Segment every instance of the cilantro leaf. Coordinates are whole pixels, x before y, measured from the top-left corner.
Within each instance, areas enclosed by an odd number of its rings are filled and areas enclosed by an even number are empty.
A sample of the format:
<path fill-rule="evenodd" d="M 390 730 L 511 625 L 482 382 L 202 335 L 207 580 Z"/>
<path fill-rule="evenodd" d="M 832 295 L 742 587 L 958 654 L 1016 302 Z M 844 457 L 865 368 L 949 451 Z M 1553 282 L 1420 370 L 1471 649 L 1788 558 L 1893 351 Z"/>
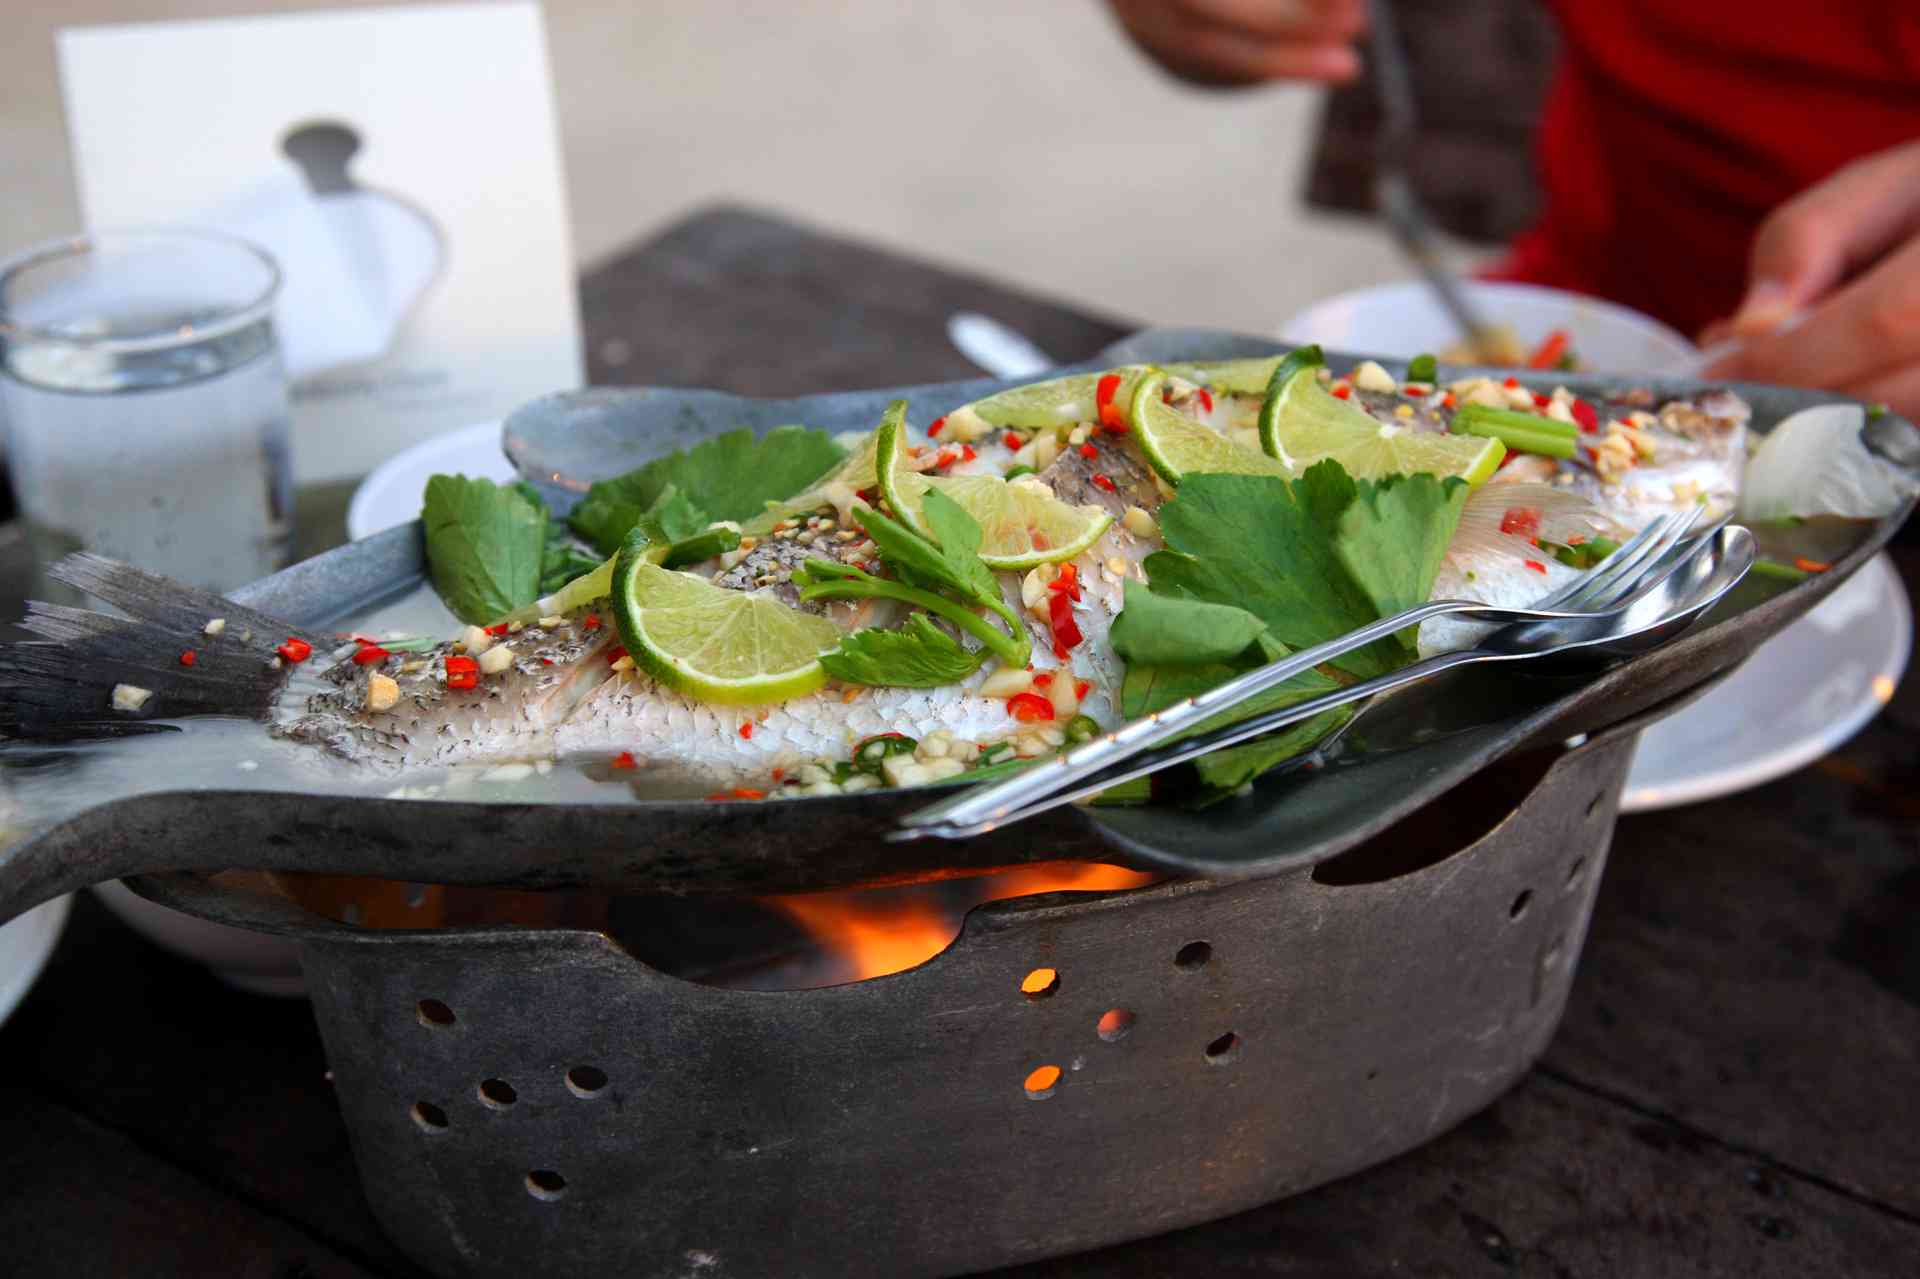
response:
<path fill-rule="evenodd" d="M 769 502 L 786 498 L 807 488 L 842 459 L 842 451 L 826 433 L 798 426 L 781 426 L 756 440 L 750 428 L 741 428 L 706 440 L 689 450 L 677 451 L 621 476 L 594 484 L 569 518 L 574 530 L 608 555 L 617 550 L 623 537 L 655 504 L 670 486 L 710 520 L 744 521 L 760 514 Z"/>
<path fill-rule="evenodd" d="M 550 510 L 544 498 L 535 487 L 523 480 L 513 483 L 510 487 L 538 509 L 547 522 L 538 590 L 541 596 L 557 591 L 570 581 L 599 567 L 602 561 L 597 557 L 586 554 L 570 535 L 565 524 L 551 519 Z"/>
<path fill-rule="evenodd" d="M 1248 742 L 1212 751 L 1193 762 L 1200 783 L 1210 794 L 1201 801 L 1221 798 L 1265 772 L 1311 748 L 1329 733 L 1345 724 L 1357 712 L 1353 706 L 1334 707 L 1313 717 Z"/>
<path fill-rule="evenodd" d="M 1468 495 L 1468 484 L 1454 476 L 1442 481 L 1429 474 L 1393 475 L 1379 482 L 1359 484 L 1355 498 L 1338 519 L 1336 553 L 1350 575 L 1371 602 L 1377 617 L 1390 616 L 1426 601 Z M 1416 654 L 1412 629 L 1398 637 L 1408 660 Z"/>
<path fill-rule="evenodd" d="M 547 544 L 546 510 L 510 487 L 496 486 L 491 480 L 452 475 L 434 475 L 426 486 L 422 516 L 430 572 L 437 591 L 453 614 L 471 624 L 483 624 L 538 599 Z"/>
<path fill-rule="evenodd" d="M 952 569 L 957 585 L 953 588 L 983 604 L 1002 601 L 998 580 L 978 555 L 983 534 L 977 520 L 939 489 L 929 489 L 923 496 L 922 513 L 947 565 Z"/>
<path fill-rule="evenodd" d="M 938 687 L 957 682 L 975 671 L 988 653 L 985 649 L 970 653 L 951 636 L 932 624 L 924 614 L 913 614 L 902 630 L 864 629 L 844 637 L 836 650 L 819 658 L 829 675 L 848 683 L 902 687 Z"/>
<path fill-rule="evenodd" d="M 661 546 L 685 540 L 705 530 L 713 521 L 707 514 L 681 493 L 676 485 L 668 484 L 636 521 L 635 526 L 643 530 L 650 541 Z"/>
<path fill-rule="evenodd" d="M 1154 593 L 1146 585 L 1130 578 L 1124 582 L 1124 608 L 1112 625 L 1110 639 L 1115 652 L 1130 665 L 1191 664 L 1223 662 L 1242 655 L 1267 628 L 1261 619 L 1234 605 L 1168 597 Z"/>
<path fill-rule="evenodd" d="M 1291 482 L 1274 477 L 1209 474 L 1190 477 L 1159 513 L 1168 550 L 1150 555 L 1145 564 L 1155 593 L 1242 608 L 1264 622 L 1275 639 L 1295 650 L 1332 639 L 1425 597 L 1465 498 L 1464 484 L 1443 486 L 1432 476 L 1399 477 L 1381 484 L 1353 481 L 1337 463 L 1326 460 Z M 1404 637 L 1390 637 L 1340 658 L 1334 665 L 1364 679 L 1399 667 L 1410 654 Z"/>

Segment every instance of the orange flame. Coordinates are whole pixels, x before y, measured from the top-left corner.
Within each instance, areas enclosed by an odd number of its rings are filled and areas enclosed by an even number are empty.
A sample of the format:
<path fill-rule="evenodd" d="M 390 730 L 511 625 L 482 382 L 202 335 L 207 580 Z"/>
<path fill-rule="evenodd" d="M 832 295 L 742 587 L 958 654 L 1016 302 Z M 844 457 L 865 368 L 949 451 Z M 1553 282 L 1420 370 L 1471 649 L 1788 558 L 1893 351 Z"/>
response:
<path fill-rule="evenodd" d="M 943 951 L 957 935 L 966 911 L 985 902 L 1058 891 L 1109 891 L 1139 887 L 1156 881 L 1157 876 L 1107 864 L 1051 861 L 966 881 L 972 890 L 958 901 L 941 886 L 859 890 L 762 898 L 801 925 L 819 948 L 835 981 L 857 981 L 915 967 Z"/>

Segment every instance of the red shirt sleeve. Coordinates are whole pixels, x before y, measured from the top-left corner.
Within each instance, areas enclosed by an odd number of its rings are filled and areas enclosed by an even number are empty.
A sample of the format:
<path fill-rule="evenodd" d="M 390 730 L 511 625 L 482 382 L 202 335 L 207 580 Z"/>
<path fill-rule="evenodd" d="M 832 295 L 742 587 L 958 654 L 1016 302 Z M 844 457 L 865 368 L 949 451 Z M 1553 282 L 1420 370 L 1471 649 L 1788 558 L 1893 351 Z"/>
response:
<path fill-rule="evenodd" d="M 1537 138 L 1537 161 L 1544 198 L 1544 214 L 1489 274 L 1594 293 L 1646 311 L 1689 333 L 1732 311 L 1744 289 L 1748 246 L 1759 223 L 1775 206 L 1855 159 L 1920 137 L 1920 5 L 1907 0 L 1832 0 L 1819 6 L 1769 0 L 1551 0 L 1562 29 L 1563 48 Z"/>

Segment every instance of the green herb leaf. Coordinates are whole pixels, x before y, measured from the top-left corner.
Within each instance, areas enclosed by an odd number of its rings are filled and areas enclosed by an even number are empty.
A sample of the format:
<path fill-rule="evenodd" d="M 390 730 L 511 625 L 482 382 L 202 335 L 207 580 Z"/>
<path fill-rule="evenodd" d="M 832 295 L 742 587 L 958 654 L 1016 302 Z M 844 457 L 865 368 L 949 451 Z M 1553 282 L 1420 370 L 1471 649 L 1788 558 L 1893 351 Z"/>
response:
<path fill-rule="evenodd" d="M 846 636 L 835 651 L 822 656 L 820 662 L 830 675 L 845 682 L 877 686 L 906 687 L 939 687 L 957 682 L 974 672 L 984 659 L 988 651 L 969 652 L 949 634 L 932 624 L 924 614 L 912 614 L 904 628 L 897 630 L 865 629 Z"/>
<path fill-rule="evenodd" d="M 744 521 L 760 514 L 770 501 L 778 501 L 803 491 L 841 460 L 842 451 L 825 432 L 785 425 L 756 440 L 750 428 L 743 428 L 708 439 L 690 450 L 674 452 L 619 477 L 594 484 L 569 519 L 574 529 L 595 546 L 610 555 L 627 532 L 647 514 L 670 486 L 710 520 Z"/>
<path fill-rule="evenodd" d="M 1334 707 L 1318 715 L 1255 740 L 1210 752 L 1194 761 L 1197 778 L 1209 794 L 1202 797 L 1202 803 L 1222 798 L 1265 772 L 1313 747 L 1329 733 L 1345 724 L 1356 711 L 1352 706 Z"/>
<path fill-rule="evenodd" d="M 490 480 L 438 474 L 428 480 L 422 514 L 430 572 L 437 591 L 453 614 L 471 624 L 483 624 L 539 598 L 547 540 L 546 510 L 510 487 L 499 487 Z"/>
<path fill-rule="evenodd" d="M 1437 360 L 1431 353 L 1422 353 L 1414 357 L 1407 366 L 1407 380 L 1411 382 L 1432 383 L 1437 379 Z"/>
<path fill-rule="evenodd" d="M 1267 628 L 1261 619 L 1236 606 L 1160 596 L 1141 583 L 1129 578 L 1124 584 L 1124 608 L 1112 625 L 1110 637 L 1114 650 L 1128 665 L 1193 664 L 1224 662 L 1241 656 Z"/>
<path fill-rule="evenodd" d="M 649 540 L 659 545 L 669 545 L 694 537 L 715 521 L 704 511 L 681 493 L 676 485 L 669 484 L 634 524 L 646 533 Z"/>
<path fill-rule="evenodd" d="M 1465 499 L 1464 484 L 1443 485 L 1432 476 L 1397 477 L 1378 484 L 1353 481 L 1337 463 L 1325 460 L 1291 483 L 1274 476 L 1192 475 L 1160 512 L 1161 528 L 1169 549 L 1148 557 L 1145 565 L 1155 593 L 1241 608 L 1263 621 L 1274 639 L 1295 650 L 1337 637 L 1424 598 Z M 1364 679 L 1403 665 L 1408 651 L 1400 638 L 1389 638 L 1342 657 L 1334 665 Z"/>

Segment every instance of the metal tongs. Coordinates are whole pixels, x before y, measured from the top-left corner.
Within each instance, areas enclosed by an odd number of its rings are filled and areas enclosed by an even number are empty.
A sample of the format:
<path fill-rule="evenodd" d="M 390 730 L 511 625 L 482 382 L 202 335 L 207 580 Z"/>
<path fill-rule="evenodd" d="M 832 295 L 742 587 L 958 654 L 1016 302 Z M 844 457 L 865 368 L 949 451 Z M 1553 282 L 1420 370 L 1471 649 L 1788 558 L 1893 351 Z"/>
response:
<path fill-rule="evenodd" d="M 1432 601 L 1274 662 L 1129 724 L 999 783 L 976 787 L 907 815 L 890 839 L 969 838 L 1094 795 L 1113 786 L 1322 713 L 1474 662 L 1534 657 L 1576 648 L 1595 658 L 1612 659 L 1662 643 L 1737 584 L 1756 556 L 1748 530 L 1717 523 L 1693 542 L 1683 540 L 1702 512 L 1695 507 L 1657 519 L 1581 580 L 1530 609 L 1508 609 L 1467 601 Z M 1431 618 L 1447 614 L 1502 625 L 1473 649 L 1443 654 L 1346 688 L 1204 732 L 1206 722 L 1324 662 Z"/>

